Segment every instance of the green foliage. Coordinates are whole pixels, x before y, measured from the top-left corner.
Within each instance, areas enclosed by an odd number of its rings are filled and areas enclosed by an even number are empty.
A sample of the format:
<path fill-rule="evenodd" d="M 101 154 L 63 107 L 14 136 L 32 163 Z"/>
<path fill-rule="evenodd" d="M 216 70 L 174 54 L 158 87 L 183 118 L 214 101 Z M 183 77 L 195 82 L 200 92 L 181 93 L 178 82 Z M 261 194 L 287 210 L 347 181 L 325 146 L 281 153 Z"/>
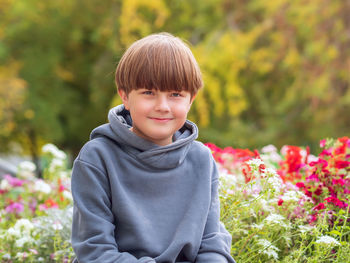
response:
<path fill-rule="evenodd" d="M 73 2 L 67 0 L 51 2 L 0 0 L 0 70 L 0 76 L 6 75 L 8 80 L 0 89 L 11 90 L 22 98 L 5 96 L 6 100 L 14 105 L 22 104 L 6 111 L 6 123 L 0 115 L 0 139 L 3 146 L 19 138 L 33 149 L 50 140 L 75 153 L 88 138 L 89 132 L 99 124 L 105 122 L 108 109 L 121 101 L 116 96 L 113 78 L 115 67 L 124 50 L 135 40 L 153 32 L 168 31 L 188 41 L 202 69 L 206 87 L 198 95 L 189 117 L 200 125 L 200 140 L 214 142 L 221 146 L 228 145 L 255 148 L 274 142 L 278 147 L 284 144 L 309 145 L 313 148 L 320 139 L 328 136 L 337 137 L 349 134 L 350 120 L 347 115 L 350 110 L 350 78 L 349 69 L 350 45 L 348 16 L 350 9 L 348 2 L 340 0 L 284 0 L 272 1 L 182 0 L 178 1 L 168 0 L 147 1 L 143 0 L 107 0 L 102 3 L 95 0 Z M 19 94 L 11 85 L 17 78 L 24 86 Z M 16 64 L 16 70 L 10 74 L 6 73 Z"/>

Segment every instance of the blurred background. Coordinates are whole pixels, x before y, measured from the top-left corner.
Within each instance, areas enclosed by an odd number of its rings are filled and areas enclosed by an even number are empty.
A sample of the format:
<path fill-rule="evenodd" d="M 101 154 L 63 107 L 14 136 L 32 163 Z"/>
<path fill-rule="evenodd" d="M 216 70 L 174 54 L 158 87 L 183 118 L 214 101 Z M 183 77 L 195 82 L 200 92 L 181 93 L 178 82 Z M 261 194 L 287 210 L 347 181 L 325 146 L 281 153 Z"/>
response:
<path fill-rule="evenodd" d="M 200 129 L 200 141 L 212 142 L 222 147 L 228 146 L 253 149 L 272 143 L 278 148 L 284 145 L 310 146 L 315 151 L 320 139 L 350 135 L 350 0 L 344 0 L 155 0 L 57 0 L 53 1 L 33 0 L 0 0 L 0 152 L 14 152 L 31 156 L 35 159 L 41 146 L 46 143 L 53 143 L 68 152 L 74 158 L 94 127 L 106 122 L 108 109 L 120 103 L 114 82 L 114 72 L 121 55 L 132 42 L 151 33 L 164 31 L 169 32 L 187 41 L 199 63 L 204 77 L 205 87 L 198 95 L 188 118 L 196 122 Z"/>

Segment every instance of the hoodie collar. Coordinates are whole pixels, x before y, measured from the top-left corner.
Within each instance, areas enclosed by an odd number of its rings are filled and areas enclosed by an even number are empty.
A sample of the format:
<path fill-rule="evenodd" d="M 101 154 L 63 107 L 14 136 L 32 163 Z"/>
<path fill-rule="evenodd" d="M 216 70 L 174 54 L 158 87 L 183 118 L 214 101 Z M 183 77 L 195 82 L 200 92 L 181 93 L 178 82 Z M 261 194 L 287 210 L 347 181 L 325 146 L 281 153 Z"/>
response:
<path fill-rule="evenodd" d="M 108 116 L 109 124 L 98 127 L 92 132 L 91 137 L 92 138 L 99 136 L 106 136 L 120 144 L 123 150 L 135 158 L 144 165 L 154 168 L 163 169 L 167 169 L 174 168 L 181 164 L 184 160 L 191 144 L 198 136 L 198 129 L 195 124 L 187 120 L 186 121 L 182 128 L 175 133 L 173 139 L 173 143 L 165 146 L 160 146 L 138 136 L 129 129 L 132 127 L 132 120 L 129 111 L 125 109 L 124 105 L 120 105 L 110 109 Z"/>

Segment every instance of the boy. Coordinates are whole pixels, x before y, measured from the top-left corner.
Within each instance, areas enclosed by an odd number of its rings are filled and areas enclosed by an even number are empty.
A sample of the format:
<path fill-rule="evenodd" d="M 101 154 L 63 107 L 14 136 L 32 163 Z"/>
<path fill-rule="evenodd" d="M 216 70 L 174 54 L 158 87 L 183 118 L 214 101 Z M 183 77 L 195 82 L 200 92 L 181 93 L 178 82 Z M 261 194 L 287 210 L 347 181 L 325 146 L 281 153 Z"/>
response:
<path fill-rule="evenodd" d="M 124 262 L 131 263 L 135 262 L 160 263 L 184 262 L 233 263 L 234 261 L 230 255 L 231 237 L 219 221 L 218 174 L 214 161 L 208 148 L 196 140 L 198 131 L 196 125 L 185 119 L 197 92 L 202 86 L 202 79 L 198 65 L 189 48 L 180 39 L 168 34 L 164 33 L 151 35 L 133 43 L 122 57 L 116 71 L 116 84 L 123 104 L 110 110 L 108 117 L 109 123 L 98 127 L 92 131 L 89 142 L 83 147 L 74 163 L 72 175 L 72 190 L 74 201 L 74 210 L 72 230 L 72 245 L 77 257 L 76 262 L 84 263 L 91 262 Z"/>

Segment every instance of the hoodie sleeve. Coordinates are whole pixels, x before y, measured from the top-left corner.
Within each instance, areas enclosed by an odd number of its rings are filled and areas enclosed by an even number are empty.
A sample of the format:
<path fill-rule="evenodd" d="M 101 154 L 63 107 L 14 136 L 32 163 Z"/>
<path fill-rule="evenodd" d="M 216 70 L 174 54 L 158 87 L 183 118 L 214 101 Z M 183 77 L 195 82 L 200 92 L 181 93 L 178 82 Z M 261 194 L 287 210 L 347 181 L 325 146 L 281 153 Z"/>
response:
<path fill-rule="evenodd" d="M 211 202 L 210 209 L 208 215 L 207 220 L 201 242 L 200 248 L 195 263 L 207 263 L 211 262 L 224 263 L 235 263 L 234 259 L 231 257 L 230 253 L 232 238 L 231 236 L 220 221 L 220 206 L 218 190 L 219 182 L 219 177 L 218 172 L 215 161 L 212 158 L 212 175 L 211 198 Z"/>
<path fill-rule="evenodd" d="M 111 196 L 109 182 L 108 178 L 104 172 L 100 169 L 91 164 L 78 158 L 74 163 L 72 174 L 72 191 L 74 202 L 74 206 L 71 242 L 78 262 L 83 263 L 87 262 L 92 263 L 102 262 L 107 263 L 132 263 L 136 262 L 145 263 L 155 263 L 156 261 L 149 257 L 143 257 L 139 259 L 128 253 L 124 252 L 119 252 L 117 244 L 114 235 L 115 223 L 114 216 L 111 210 Z"/>

